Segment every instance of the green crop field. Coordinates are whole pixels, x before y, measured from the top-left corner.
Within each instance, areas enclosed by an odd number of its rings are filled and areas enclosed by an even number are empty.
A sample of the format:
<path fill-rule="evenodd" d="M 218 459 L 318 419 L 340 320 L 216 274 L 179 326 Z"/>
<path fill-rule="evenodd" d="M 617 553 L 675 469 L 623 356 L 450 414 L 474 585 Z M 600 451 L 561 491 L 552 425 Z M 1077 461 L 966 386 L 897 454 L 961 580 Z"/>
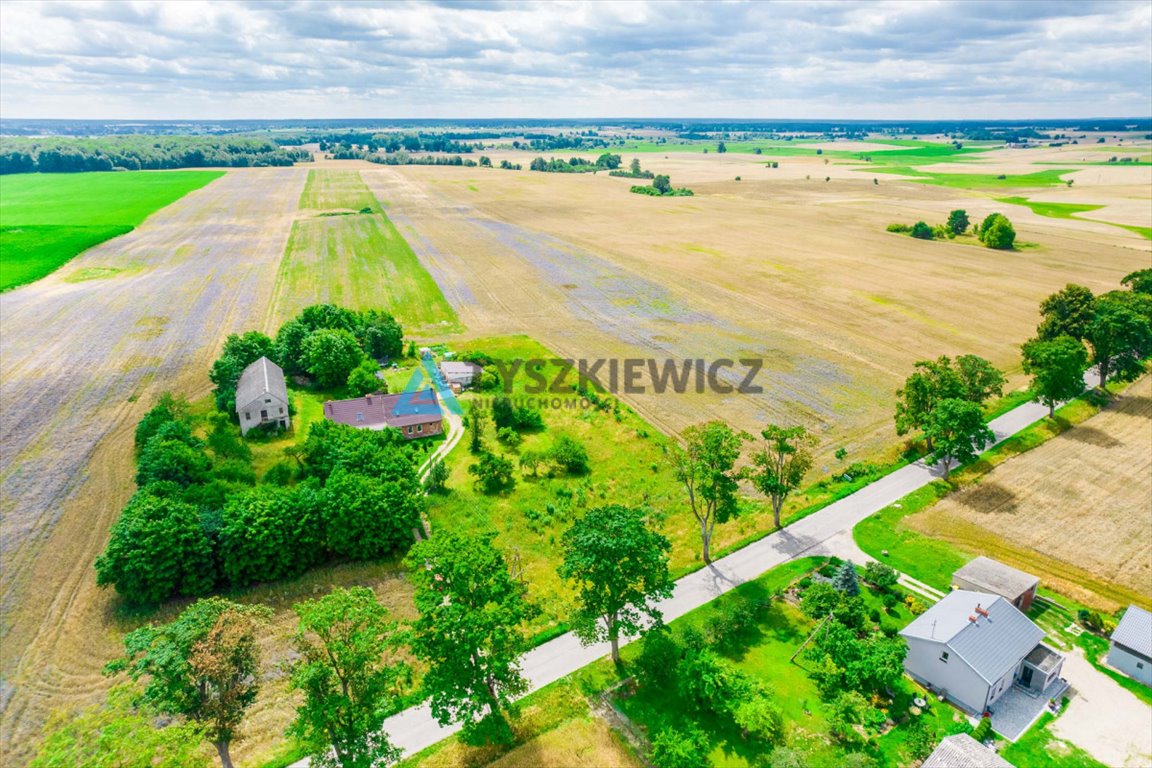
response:
<path fill-rule="evenodd" d="M 1066 183 L 1059 177 L 1073 171 L 1066 168 L 1046 170 L 1028 174 L 1002 175 L 967 173 L 945 173 L 921 171 L 911 167 L 894 166 L 869 168 L 869 172 L 901 175 L 911 177 L 911 181 L 954 188 L 979 190 L 984 189 L 1006 189 L 1028 187 L 1042 187 L 1057 186 Z"/>
<path fill-rule="evenodd" d="M 34 281 L 52 272 L 83 251 L 110 238 L 129 232 L 154 212 L 223 175 L 217 171 L 187 171 L 159 172 L 141 171 L 100 173 L 7 175 L 0 177 L 0 290 L 5 290 Z"/>
<path fill-rule="evenodd" d="M 1033 201 L 1023 197 L 1013 196 L 1014 197 L 996 198 L 996 201 L 1009 204 L 1026 206 L 1038 215 L 1056 218 L 1073 218 L 1074 214 L 1097 210 L 1105 206 L 1099 205 L 1076 204 L 1070 203 L 1058 203 Z"/>
<path fill-rule="evenodd" d="M 276 312 L 281 319 L 292 316 L 311 303 L 330 302 L 354 309 L 385 308 L 409 328 L 454 331 L 460 329 L 457 315 L 439 288 L 356 171 L 324 170 L 311 170 L 298 207 L 306 214 L 294 222 L 277 280 Z"/>

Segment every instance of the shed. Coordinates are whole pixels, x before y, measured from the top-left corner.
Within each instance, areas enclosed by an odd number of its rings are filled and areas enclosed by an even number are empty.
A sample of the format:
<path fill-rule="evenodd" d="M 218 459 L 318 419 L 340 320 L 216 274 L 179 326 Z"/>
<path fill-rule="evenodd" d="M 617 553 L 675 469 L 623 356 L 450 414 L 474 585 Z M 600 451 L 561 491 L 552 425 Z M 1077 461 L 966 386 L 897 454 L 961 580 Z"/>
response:
<path fill-rule="evenodd" d="M 1111 645 L 1107 660 L 1108 664 L 1147 686 L 1152 687 L 1152 613 L 1131 604 L 1125 612 L 1121 620 L 1111 635 Z"/>
<path fill-rule="evenodd" d="M 953 574 L 952 585 L 957 589 L 986 592 L 998 595 L 1006 599 L 1022 612 L 1028 612 L 1035 597 L 1040 578 L 987 557 L 978 556 Z"/>
<path fill-rule="evenodd" d="M 986 747 L 967 734 L 956 734 L 943 739 L 933 752 L 922 763 L 921 768 L 1014 768 L 1014 766 L 994 751 Z"/>
<path fill-rule="evenodd" d="M 461 388 L 471 386 L 484 370 L 477 364 L 465 361 L 450 361 L 446 360 L 439 363 L 439 369 L 442 377 L 449 386 L 457 385 Z"/>

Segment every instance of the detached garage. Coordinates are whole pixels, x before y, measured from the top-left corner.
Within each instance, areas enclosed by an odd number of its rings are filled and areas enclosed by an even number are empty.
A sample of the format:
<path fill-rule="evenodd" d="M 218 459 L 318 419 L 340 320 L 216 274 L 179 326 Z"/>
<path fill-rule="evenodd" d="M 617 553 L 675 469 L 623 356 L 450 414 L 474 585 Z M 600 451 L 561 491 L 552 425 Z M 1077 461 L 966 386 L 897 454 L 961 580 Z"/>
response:
<path fill-rule="evenodd" d="M 1125 612 L 1121 620 L 1111 636 L 1111 646 L 1107 659 L 1108 664 L 1152 688 L 1152 614 L 1132 604 Z"/>

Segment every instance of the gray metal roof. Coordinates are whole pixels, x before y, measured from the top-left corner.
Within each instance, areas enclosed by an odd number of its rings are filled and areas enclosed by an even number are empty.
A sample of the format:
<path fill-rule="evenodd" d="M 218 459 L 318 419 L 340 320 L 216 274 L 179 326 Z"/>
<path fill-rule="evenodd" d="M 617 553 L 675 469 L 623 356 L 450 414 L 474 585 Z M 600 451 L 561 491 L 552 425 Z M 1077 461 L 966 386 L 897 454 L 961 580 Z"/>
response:
<path fill-rule="evenodd" d="M 1001 595 L 1012 601 L 1038 584 L 1039 578 L 995 560 L 980 555 L 954 573 L 954 578 L 961 578 L 979 589 Z"/>
<path fill-rule="evenodd" d="M 1046 634 L 1003 597 L 989 593 L 955 590 L 918 617 L 901 631 L 902 636 L 923 639 L 943 643 L 988 683 L 997 681 L 1029 655 Z"/>
<path fill-rule="evenodd" d="M 280 367 L 265 357 L 261 357 L 244 369 L 237 384 L 236 399 L 236 407 L 239 411 L 268 392 L 287 404 L 288 400 L 284 374 Z"/>
<path fill-rule="evenodd" d="M 967 734 L 958 734 L 944 738 L 941 742 L 922 764 L 922 768 L 1014 768 L 1014 766 L 992 750 L 984 746 Z"/>
<path fill-rule="evenodd" d="M 1131 604 L 1128 608 L 1111 636 L 1112 641 L 1121 645 L 1146 657 L 1152 657 L 1152 613 Z"/>

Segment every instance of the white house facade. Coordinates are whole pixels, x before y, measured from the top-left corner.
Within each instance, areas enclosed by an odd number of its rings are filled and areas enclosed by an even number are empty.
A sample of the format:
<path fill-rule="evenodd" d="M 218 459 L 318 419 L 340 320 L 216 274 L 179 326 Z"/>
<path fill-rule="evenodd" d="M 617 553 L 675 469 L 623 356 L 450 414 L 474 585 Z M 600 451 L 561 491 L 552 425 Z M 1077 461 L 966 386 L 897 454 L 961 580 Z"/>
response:
<path fill-rule="evenodd" d="M 291 426 L 287 388 L 282 369 L 266 357 L 262 357 L 245 368 L 237 384 L 236 399 L 236 409 L 242 433 L 246 435 L 250 429 L 263 424 L 273 424 L 281 428 L 287 428 Z"/>
<path fill-rule="evenodd" d="M 1147 686 L 1152 687 L 1152 613 L 1133 605 L 1128 608 L 1111 636 L 1111 645 L 1107 660 L 1108 664 Z"/>

